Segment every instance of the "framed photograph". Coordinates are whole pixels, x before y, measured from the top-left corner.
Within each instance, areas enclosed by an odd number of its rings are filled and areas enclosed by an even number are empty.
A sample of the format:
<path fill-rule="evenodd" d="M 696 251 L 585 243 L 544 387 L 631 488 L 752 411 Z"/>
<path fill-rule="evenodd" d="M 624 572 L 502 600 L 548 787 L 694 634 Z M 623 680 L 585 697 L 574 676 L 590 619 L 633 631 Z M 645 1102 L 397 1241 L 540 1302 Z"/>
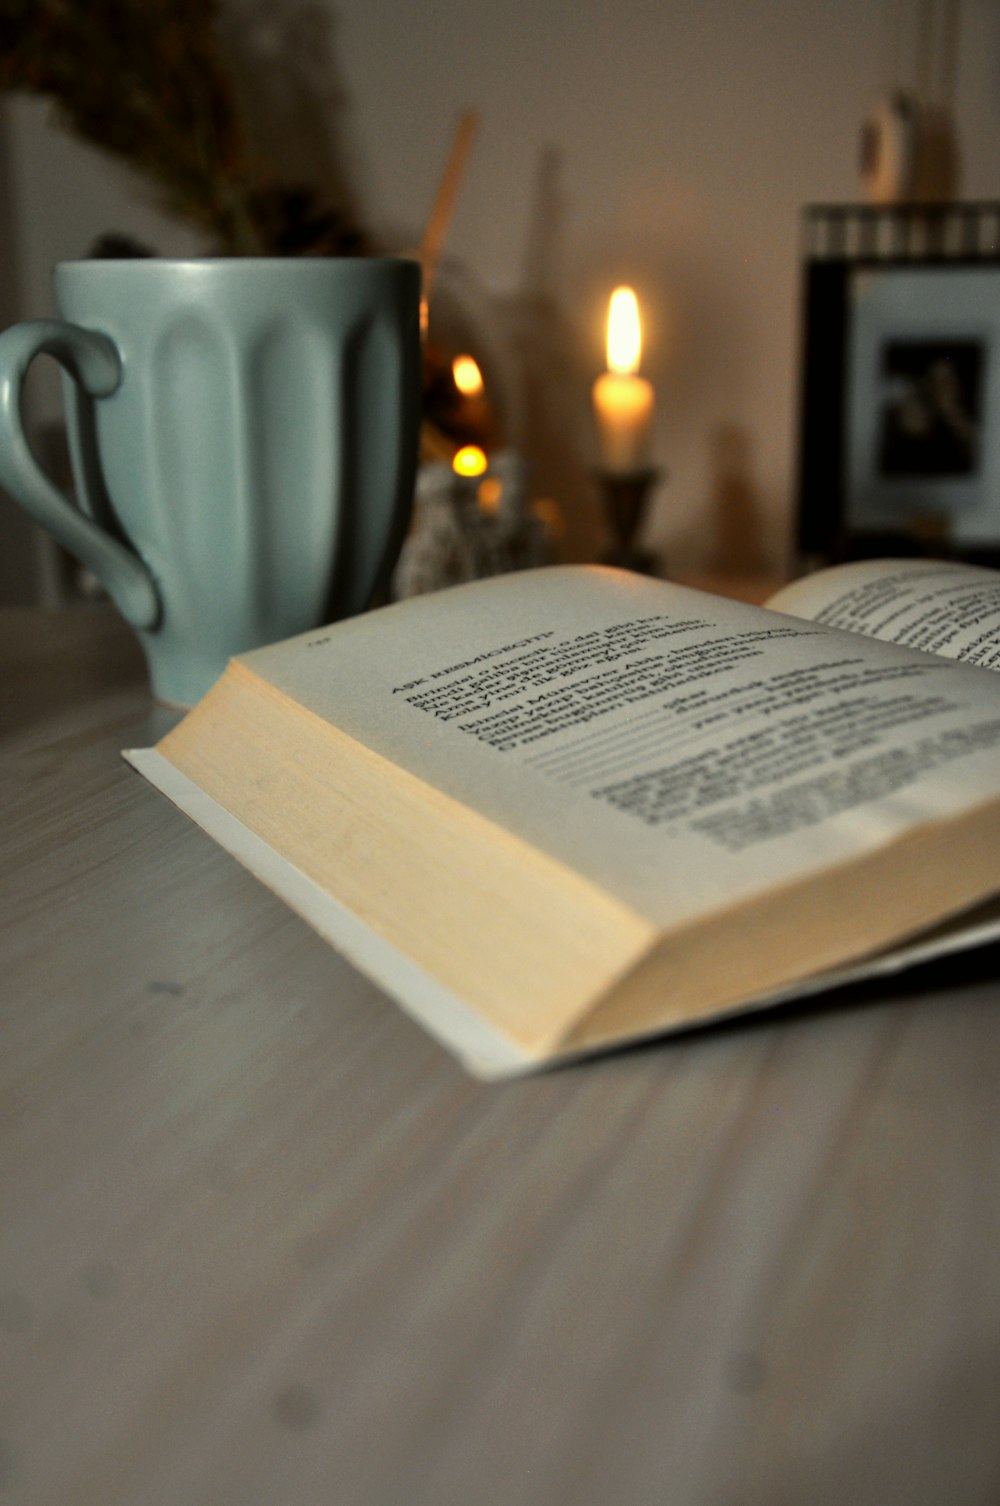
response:
<path fill-rule="evenodd" d="M 802 555 L 821 562 L 890 553 L 947 555 L 1000 563 L 1000 257 L 991 244 L 941 243 L 899 251 L 898 239 L 881 252 L 870 235 L 869 244 L 807 259 L 798 494 L 798 543 Z"/>

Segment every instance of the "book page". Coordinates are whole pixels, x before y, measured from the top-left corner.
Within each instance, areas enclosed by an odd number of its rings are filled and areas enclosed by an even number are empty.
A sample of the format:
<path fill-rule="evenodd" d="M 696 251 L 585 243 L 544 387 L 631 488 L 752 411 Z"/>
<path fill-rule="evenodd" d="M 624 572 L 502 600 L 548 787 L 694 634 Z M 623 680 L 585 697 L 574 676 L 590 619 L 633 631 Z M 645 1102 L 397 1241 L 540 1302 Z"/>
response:
<path fill-rule="evenodd" d="M 767 603 L 771 609 L 994 670 L 1000 669 L 1000 571 L 957 563 L 922 560 L 858 562 L 817 572 L 781 590 Z"/>
<path fill-rule="evenodd" d="M 940 821 L 1000 795 L 1000 680 L 982 671 L 637 575 L 588 567 L 560 567 L 504 577 L 417 598 L 243 657 L 242 664 L 355 739 L 590 878 L 658 926 L 677 924 L 878 847 L 924 822 Z"/>

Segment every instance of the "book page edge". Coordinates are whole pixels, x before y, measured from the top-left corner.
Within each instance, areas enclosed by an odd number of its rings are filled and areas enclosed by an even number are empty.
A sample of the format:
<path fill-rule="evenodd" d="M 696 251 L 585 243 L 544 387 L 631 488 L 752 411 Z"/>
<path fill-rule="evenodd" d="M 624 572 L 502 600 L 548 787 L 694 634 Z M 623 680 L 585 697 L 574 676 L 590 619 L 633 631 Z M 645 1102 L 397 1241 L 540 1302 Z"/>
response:
<path fill-rule="evenodd" d="M 153 748 L 122 750 L 124 760 L 292 909 L 363 974 L 374 981 L 439 1042 L 456 1055 L 472 1074 L 487 1081 L 535 1071 L 542 1064 L 529 1057 L 390 943 L 380 937 L 323 888 L 278 853 Z"/>

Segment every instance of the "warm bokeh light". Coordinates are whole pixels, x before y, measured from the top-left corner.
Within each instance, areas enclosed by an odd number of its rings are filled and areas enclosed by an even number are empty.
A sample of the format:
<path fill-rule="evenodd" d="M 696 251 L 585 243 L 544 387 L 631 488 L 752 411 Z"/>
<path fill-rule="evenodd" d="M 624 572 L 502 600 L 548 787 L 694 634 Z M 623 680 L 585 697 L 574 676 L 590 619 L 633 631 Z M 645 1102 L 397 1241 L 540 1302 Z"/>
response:
<path fill-rule="evenodd" d="M 477 500 L 480 507 L 485 513 L 492 514 L 498 509 L 503 495 L 503 486 L 501 480 L 496 476 L 486 476 L 481 482 L 477 491 Z"/>
<path fill-rule="evenodd" d="M 559 540 L 564 537 L 566 530 L 566 521 L 558 502 L 548 497 L 543 497 L 532 502 L 531 509 L 534 514 L 543 524 L 553 540 Z"/>
<path fill-rule="evenodd" d="M 452 363 L 452 372 L 455 385 L 464 396 L 473 396 L 482 392 L 484 384 L 480 369 L 473 357 L 463 354 L 455 357 Z"/>
<path fill-rule="evenodd" d="M 486 455 L 482 449 L 474 445 L 467 445 L 458 450 L 452 461 L 453 470 L 459 475 L 467 477 L 475 477 L 481 475 L 486 471 L 488 463 Z"/>
<path fill-rule="evenodd" d="M 633 289 L 623 286 L 614 290 L 610 302 L 607 335 L 607 366 L 610 371 L 628 375 L 638 371 L 641 357 L 641 329 L 637 299 Z"/>

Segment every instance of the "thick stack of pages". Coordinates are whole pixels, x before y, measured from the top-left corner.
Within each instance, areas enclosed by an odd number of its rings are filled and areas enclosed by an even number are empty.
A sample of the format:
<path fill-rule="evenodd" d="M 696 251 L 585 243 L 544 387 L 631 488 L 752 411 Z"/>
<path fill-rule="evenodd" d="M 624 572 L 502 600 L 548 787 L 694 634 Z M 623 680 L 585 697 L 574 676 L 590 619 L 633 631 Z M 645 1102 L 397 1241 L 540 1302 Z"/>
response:
<path fill-rule="evenodd" d="M 482 1076 L 500 1076 L 762 1005 L 982 940 L 1000 931 L 990 901 L 1000 893 L 1000 675 L 1000 575 L 931 561 L 841 567 L 788 588 L 765 610 L 622 572 L 580 566 L 525 572 L 419 598 L 237 658 L 201 703 L 154 749 L 128 752 L 131 763 Z"/>

